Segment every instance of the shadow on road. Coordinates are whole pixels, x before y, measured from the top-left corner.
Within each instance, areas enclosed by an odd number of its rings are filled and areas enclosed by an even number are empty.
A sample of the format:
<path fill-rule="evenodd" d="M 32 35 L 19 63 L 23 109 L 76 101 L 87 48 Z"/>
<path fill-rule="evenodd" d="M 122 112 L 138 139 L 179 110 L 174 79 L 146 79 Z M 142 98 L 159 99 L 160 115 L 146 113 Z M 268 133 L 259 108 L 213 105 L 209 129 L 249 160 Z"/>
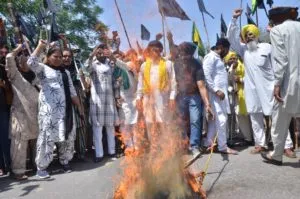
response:
<path fill-rule="evenodd" d="M 209 174 L 218 173 L 218 175 L 216 179 L 215 179 L 210 187 L 207 191 L 207 195 L 208 197 L 211 192 L 212 192 L 215 185 L 220 178 L 222 174 L 229 162 L 228 157 L 224 158 L 224 157 L 222 158 L 227 159 L 226 163 L 223 165 L 222 169 L 218 172 L 209 173 Z"/>

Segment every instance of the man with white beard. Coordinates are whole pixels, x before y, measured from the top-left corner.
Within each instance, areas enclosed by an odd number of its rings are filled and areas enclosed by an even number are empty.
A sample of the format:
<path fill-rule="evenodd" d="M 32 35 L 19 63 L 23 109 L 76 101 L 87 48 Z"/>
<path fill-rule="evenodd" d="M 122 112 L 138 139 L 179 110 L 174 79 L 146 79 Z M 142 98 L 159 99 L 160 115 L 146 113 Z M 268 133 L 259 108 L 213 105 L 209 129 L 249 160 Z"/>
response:
<path fill-rule="evenodd" d="M 265 146 L 264 115 L 269 117 L 272 113 L 273 103 L 274 105 L 273 90 L 275 81 L 271 58 L 271 45 L 267 43 L 258 43 L 259 33 L 259 28 L 251 24 L 243 27 L 240 35 L 240 30 L 237 24 L 237 19 L 242 15 L 242 9 L 236 9 L 233 13 L 233 17 L 228 29 L 227 36 L 233 50 L 237 52 L 244 60 L 245 70 L 245 75 L 244 82 L 246 106 L 250 117 L 254 134 L 255 148 L 250 152 L 253 154 L 259 153 L 265 150 Z M 292 148 L 292 142 L 290 136 L 288 136 L 285 146 L 285 154 L 289 157 L 295 157 L 294 152 L 289 148 Z M 240 37 L 241 35 L 243 43 L 241 41 Z"/>

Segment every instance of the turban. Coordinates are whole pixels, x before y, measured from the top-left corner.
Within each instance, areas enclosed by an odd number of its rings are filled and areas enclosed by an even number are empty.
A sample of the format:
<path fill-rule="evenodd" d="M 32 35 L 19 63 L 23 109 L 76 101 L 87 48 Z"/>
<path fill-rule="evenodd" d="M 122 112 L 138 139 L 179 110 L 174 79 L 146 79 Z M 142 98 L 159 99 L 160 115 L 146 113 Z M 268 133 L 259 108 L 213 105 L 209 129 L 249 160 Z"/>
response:
<path fill-rule="evenodd" d="M 225 56 L 224 61 L 227 63 L 230 59 L 231 58 L 234 56 L 235 57 L 237 57 L 237 54 L 235 52 L 231 51 Z"/>
<path fill-rule="evenodd" d="M 247 24 L 249 25 L 245 25 L 242 29 L 242 36 L 243 40 L 246 40 L 246 35 L 249 31 L 250 32 L 255 35 L 256 38 L 258 38 L 260 34 L 258 27 L 252 24 Z"/>
<path fill-rule="evenodd" d="M 278 15 L 286 15 L 291 13 L 292 12 L 297 12 L 298 8 L 296 7 L 276 7 L 269 10 L 269 18 L 271 18 Z"/>

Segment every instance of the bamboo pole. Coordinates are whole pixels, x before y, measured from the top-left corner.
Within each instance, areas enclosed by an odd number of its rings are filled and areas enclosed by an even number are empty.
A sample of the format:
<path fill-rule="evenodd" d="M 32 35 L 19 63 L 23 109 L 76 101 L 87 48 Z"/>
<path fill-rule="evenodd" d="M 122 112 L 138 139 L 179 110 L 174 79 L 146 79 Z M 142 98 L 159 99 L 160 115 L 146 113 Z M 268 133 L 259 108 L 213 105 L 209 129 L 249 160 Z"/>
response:
<path fill-rule="evenodd" d="M 122 23 L 122 25 L 124 29 L 127 40 L 130 48 L 132 48 L 132 46 L 130 42 L 128 34 L 123 20 L 121 13 L 119 9 L 119 7 L 117 3 L 117 0 L 115 0 L 115 4 L 120 18 Z"/>
<path fill-rule="evenodd" d="M 258 18 L 258 9 L 256 9 L 256 23 L 258 28 L 259 24 L 258 21 L 259 23 Z"/>
<path fill-rule="evenodd" d="M 204 27 L 206 33 L 208 45 L 208 49 L 210 49 L 210 44 L 209 37 L 206 24 L 204 16 L 204 14 L 205 13 L 201 12 L 203 21 Z"/>
<path fill-rule="evenodd" d="M 162 24 L 163 38 L 164 51 L 163 52 L 164 56 L 166 56 L 166 41 L 165 26 L 165 18 L 163 14 L 161 14 L 162 18 Z"/>
<path fill-rule="evenodd" d="M 242 29 L 242 15 L 241 15 L 239 20 L 240 26 L 240 33 Z M 240 5 L 240 9 L 243 9 L 243 0 L 241 0 Z"/>

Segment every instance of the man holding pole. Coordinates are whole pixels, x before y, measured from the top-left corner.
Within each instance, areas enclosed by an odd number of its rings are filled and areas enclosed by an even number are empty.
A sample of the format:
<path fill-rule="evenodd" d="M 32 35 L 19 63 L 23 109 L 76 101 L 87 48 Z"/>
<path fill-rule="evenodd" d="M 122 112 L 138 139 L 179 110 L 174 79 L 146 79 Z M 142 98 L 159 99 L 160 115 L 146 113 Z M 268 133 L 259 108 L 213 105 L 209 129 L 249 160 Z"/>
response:
<path fill-rule="evenodd" d="M 237 24 L 237 19 L 242 15 L 242 9 L 236 9 L 233 13 L 233 18 L 228 29 L 227 36 L 233 49 L 244 59 L 245 71 L 244 86 L 246 105 L 251 121 L 254 134 L 255 148 L 250 152 L 253 154 L 259 153 L 265 150 L 266 143 L 265 143 L 264 120 L 264 116 L 271 116 L 274 100 L 273 96 L 274 74 L 271 59 L 271 45 L 267 43 L 259 43 L 258 40 L 260 33 L 257 26 L 250 24 L 243 27 L 241 34 L 242 38 L 245 43 L 240 43 L 240 30 Z M 292 141 L 289 135 L 286 144 L 286 155 L 290 157 L 294 157 L 294 153 L 290 149 L 292 146 Z"/>

